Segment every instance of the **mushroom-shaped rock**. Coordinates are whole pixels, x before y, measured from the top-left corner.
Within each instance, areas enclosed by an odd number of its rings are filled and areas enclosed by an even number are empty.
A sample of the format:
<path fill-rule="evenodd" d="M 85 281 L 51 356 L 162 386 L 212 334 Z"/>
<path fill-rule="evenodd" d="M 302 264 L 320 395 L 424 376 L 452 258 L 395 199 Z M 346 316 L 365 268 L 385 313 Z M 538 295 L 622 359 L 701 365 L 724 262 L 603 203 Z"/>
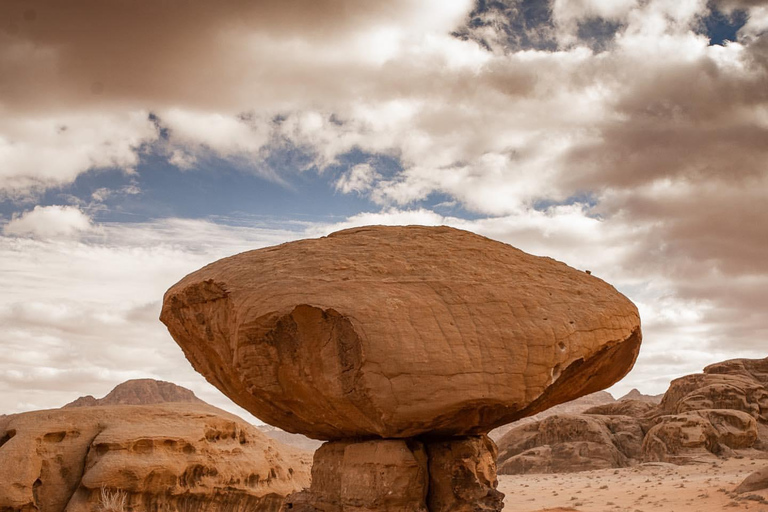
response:
<path fill-rule="evenodd" d="M 605 281 L 549 258 L 533 256 L 508 245 L 468 232 L 446 227 L 373 227 L 344 230 L 319 239 L 301 240 L 225 258 L 185 277 L 165 294 L 161 318 L 196 370 L 233 400 L 264 421 L 288 431 L 328 440 L 358 437 L 407 438 L 427 433 L 442 436 L 475 435 L 611 385 L 632 369 L 642 339 L 637 308 Z"/>

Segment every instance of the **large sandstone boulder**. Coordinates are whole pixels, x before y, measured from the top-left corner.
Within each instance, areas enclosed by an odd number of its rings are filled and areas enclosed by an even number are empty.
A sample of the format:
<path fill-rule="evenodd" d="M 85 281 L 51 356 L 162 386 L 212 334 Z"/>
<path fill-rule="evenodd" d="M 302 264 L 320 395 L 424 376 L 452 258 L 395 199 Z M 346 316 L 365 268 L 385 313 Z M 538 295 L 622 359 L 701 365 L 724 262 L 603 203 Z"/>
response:
<path fill-rule="evenodd" d="M 323 238 L 289 243 L 225 258 L 187 276 L 165 294 L 161 318 L 194 367 L 234 401 L 271 425 L 319 439 L 362 437 L 406 438 L 425 434 L 449 436 L 483 434 L 493 428 L 609 386 L 630 371 L 642 341 L 636 306 L 604 281 L 551 259 L 529 255 L 508 245 L 467 232 L 445 227 L 375 227 L 347 229 Z"/>
<path fill-rule="evenodd" d="M 502 474 L 549 473 L 563 473 L 630 466 L 640 460 L 644 431 L 638 420 L 627 416 L 581 415 L 557 415 L 510 430 L 499 442 L 498 472 Z"/>
<path fill-rule="evenodd" d="M 252 510 L 278 511 L 285 496 L 309 484 L 309 454 L 279 444 L 233 415 L 204 404 L 169 403 L 149 406 L 100 406 L 38 411 L 8 416 L 0 420 L 0 510 L 7 512 L 92 512 L 99 505 L 102 487 L 109 492 L 125 491 L 128 510 L 183 510 L 187 511 L 224 510 L 243 512 Z"/>

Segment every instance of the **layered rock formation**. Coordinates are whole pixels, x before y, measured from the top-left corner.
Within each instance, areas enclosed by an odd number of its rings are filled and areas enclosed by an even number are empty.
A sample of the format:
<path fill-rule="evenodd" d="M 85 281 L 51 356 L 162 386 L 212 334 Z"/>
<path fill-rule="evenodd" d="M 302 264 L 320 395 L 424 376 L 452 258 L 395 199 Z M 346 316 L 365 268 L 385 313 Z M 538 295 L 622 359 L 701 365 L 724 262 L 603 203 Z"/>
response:
<path fill-rule="evenodd" d="M 165 294 L 161 318 L 194 367 L 233 400 L 263 420 L 286 431 L 334 442 L 316 452 L 314 464 L 319 472 L 310 492 L 286 506 L 328 511 L 343 510 L 348 496 L 359 510 L 419 509 L 422 505 L 432 510 L 498 510 L 501 506 L 495 494 L 495 469 L 477 468 L 459 457 L 468 450 L 487 460 L 496 450 L 485 434 L 493 428 L 602 389 L 624 376 L 633 365 L 641 342 L 638 312 L 633 304 L 604 281 L 553 260 L 529 255 L 502 243 L 448 227 L 377 227 L 345 230 L 320 239 L 299 241 L 225 258 L 186 277 Z M 336 484 L 339 473 L 394 475 L 421 467 L 419 442 L 427 452 L 456 457 L 434 466 L 427 460 L 431 493 L 452 492 L 456 497 L 429 495 L 416 505 L 418 492 L 405 492 L 415 503 L 392 505 L 373 481 L 364 497 L 344 487 L 345 478 Z M 389 463 L 393 443 L 405 443 L 414 461 Z M 441 467 L 466 476 L 444 486 Z M 448 451 L 433 448 L 431 443 L 453 443 Z M 370 458 L 364 463 L 355 458 L 359 450 Z"/>
<path fill-rule="evenodd" d="M 579 415 L 558 415 L 526 425 L 515 425 L 500 441 L 499 473 L 543 473 L 581 471 L 610 467 L 622 467 L 640 462 L 666 462 L 682 464 L 709 458 L 750 455 L 768 451 L 768 401 L 768 358 L 759 360 L 732 360 L 708 366 L 703 373 L 684 376 L 674 381 L 660 403 L 656 406 L 649 400 L 626 399 L 589 408 Z"/>
<path fill-rule="evenodd" d="M 309 483 L 309 455 L 266 438 L 258 430 L 234 416 L 205 404 L 170 403 L 150 406 L 100 406 L 38 411 L 8 416 L 0 420 L 0 509 L 4 512 L 91 512 L 99 505 L 102 487 L 109 492 L 125 491 L 127 509 L 200 511 L 214 509 L 244 512 L 248 510 L 278 511 L 286 495 L 302 488 Z"/>

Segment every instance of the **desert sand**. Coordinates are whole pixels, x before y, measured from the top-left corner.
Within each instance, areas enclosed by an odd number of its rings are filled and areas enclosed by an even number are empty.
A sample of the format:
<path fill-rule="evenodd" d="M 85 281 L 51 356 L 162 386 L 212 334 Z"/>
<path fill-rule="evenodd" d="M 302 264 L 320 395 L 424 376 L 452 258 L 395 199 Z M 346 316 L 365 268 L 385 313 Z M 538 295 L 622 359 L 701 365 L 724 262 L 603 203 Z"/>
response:
<path fill-rule="evenodd" d="M 505 512 L 577 511 L 582 512 L 645 512 L 652 511 L 675 512 L 718 512 L 732 510 L 768 512 L 768 490 L 734 496 L 731 492 L 751 473 L 768 464 L 767 459 L 735 459 L 717 460 L 682 466 L 665 463 L 649 463 L 629 468 L 600 470 L 561 474 L 499 475 L 499 490 L 505 493 Z"/>

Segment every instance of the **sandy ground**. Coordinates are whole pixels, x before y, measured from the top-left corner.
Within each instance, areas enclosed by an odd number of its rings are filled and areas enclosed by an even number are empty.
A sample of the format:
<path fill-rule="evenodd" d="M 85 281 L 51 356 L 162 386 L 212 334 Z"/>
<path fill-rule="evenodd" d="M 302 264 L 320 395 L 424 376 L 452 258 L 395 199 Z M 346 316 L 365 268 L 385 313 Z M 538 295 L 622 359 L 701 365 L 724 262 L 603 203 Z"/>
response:
<path fill-rule="evenodd" d="M 584 512 L 702 512 L 741 511 L 768 512 L 768 491 L 756 493 L 749 499 L 730 493 L 744 478 L 754 471 L 768 464 L 767 460 L 745 458 L 711 461 L 685 466 L 677 466 L 669 464 L 646 464 L 630 468 L 593 471 L 577 473 L 552 475 L 499 475 L 499 490 L 505 493 L 505 512 L 575 511 Z"/>

